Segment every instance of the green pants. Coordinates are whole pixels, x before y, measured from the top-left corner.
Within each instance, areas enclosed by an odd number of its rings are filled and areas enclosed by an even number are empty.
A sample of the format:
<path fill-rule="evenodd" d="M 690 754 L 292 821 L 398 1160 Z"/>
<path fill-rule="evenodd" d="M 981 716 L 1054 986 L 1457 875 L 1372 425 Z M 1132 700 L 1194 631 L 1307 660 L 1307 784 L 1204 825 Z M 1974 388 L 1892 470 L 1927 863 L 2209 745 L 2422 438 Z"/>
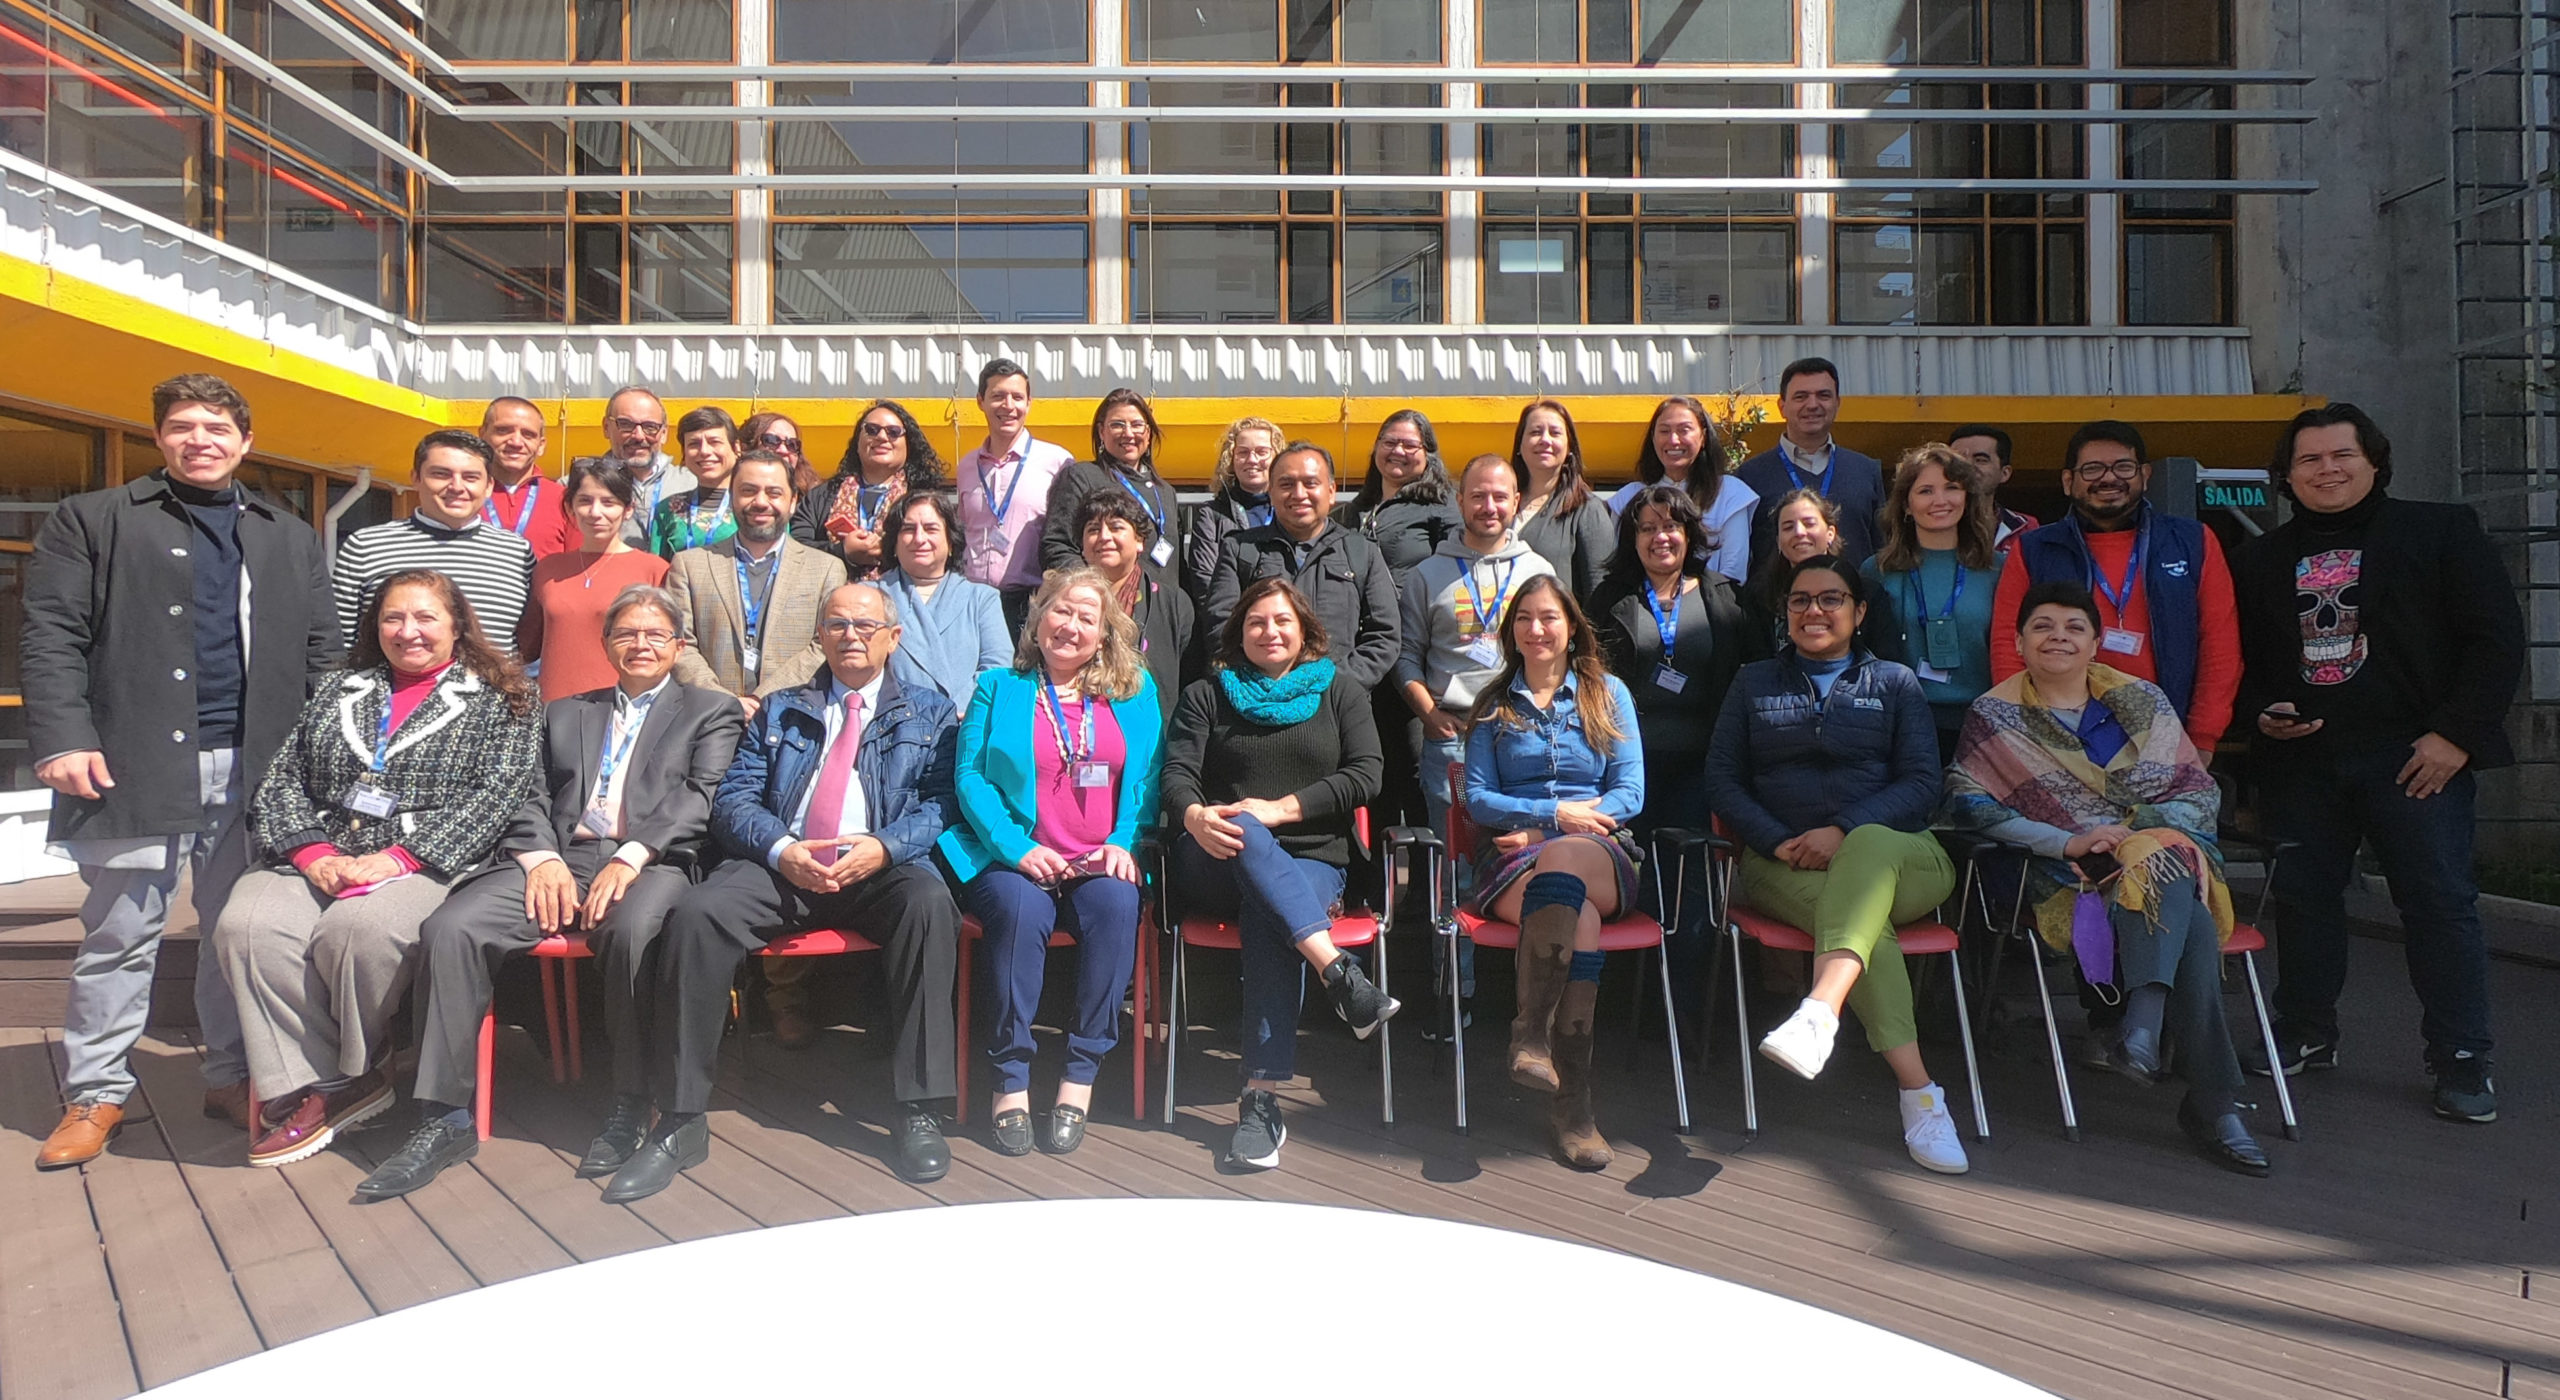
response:
<path fill-rule="evenodd" d="M 1906 833 L 1878 824 L 1850 830 L 1827 870 L 1802 871 L 1748 849 L 1742 854 L 1736 898 L 1749 908 L 1812 933 L 1818 953 L 1846 951 L 1859 958 L 1863 970 L 1847 1000 L 1879 1053 L 1913 1043 L 1917 1038 L 1910 979 L 1893 928 L 1926 915 L 1954 892 L 1955 871 L 1942 845 L 1928 833 Z"/>

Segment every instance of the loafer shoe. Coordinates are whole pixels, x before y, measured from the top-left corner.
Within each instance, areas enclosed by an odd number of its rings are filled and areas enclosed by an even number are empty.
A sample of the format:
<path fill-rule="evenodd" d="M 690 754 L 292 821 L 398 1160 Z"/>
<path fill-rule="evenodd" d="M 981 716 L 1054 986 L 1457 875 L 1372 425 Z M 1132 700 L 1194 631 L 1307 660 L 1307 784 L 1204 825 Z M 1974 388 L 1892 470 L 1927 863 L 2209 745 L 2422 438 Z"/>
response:
<path fill-rule="evenodd" d="M 248 1159 L 254 1166 L 280 1166 L 309 1157 L 329 1146 L 340 1132 L 378 1116 L 392 1105 L 394 1095 L 389 1082 L 379 1071 L 369 1071 L 343 1087 L 329 1091 L 307 1090 L 298 1103 L 252 1144 Z"/>
<path fill-rule="evenodd" d="M 607 1122 L 586 1150 L 574 1172 L 578 1180 L 612 1176 L 629 1162 L 645 1138 L 649 1118 L 648 1103 L 643 1097 L 618 1096 Z"/>
<path fill-rule="evenodd" d="M 666 1189 L 681 1172 L 707 1161 L 709 1142 L 707 1120 L 698 1114 L 669 1132 L 653 1134 L 642 1143 L 602 1192 L 602 1201 L 611 1204 L 624 1204 L 650 1197 Z"/>
<path fill-rule="evenodd" d="M 382 1201 L 402 1196 L 428 1185 L 442 1170 L 476 1156 L 478 1141 L 475 1127 L 469 1124 L 457 1126 L 440 1117 L 418 1123 L 400 1149 L 382 1162 L 375 1171 L 356 1186 L 354 1194 L 361 1201 Z"/>
<path fill-rule="evenodd" d="M 245 1131 L 256 1131 L 249 1112 L 249 1085 L 245 1079 L 226 1086 L 209 1087 L 204 1096 L 202 1112 L 207 1119 L 226 1122 Z"/>
<path fill-rule="evenodd" d="M 1075 1151 L 1083 1142 L 1088 1114 L 1085 1110 L 1064 1104 L 1054 1105 L 1048 1121 L 1048 1130 L 1041 1144 L 1044 1150 L 1053 1155 L 1065 1155 Z"/>
<path fill-rule="evenodd" d="M 120 1130 L 125 1116 L 122 1104 L 90 1099 L 67 1104 L 61 1119 L 45 1141 L 35 1162 L 38 1170 L 59 1170 L 95 1160 Z"/>
<path fill-rule="evenodd" d="M 1001 1155 L 1018 1158 L 1029 1155 L 1034 1149 L 1034 1139 L 1029 1112 L 1018 1108 L 996 1113 L 991 1120 L 992 1145 Z"/>
<path fill-rule="evenodd" d="M 2157 1087 L 2165 1077 L 2155 1054 L 2147 1056 L 2129 1047 L 2119 1038 L 2104 1043 L 2103 1060 L 2105 1068 L 2144 1087 Z"/>
<path fill-rule="evenodd" d="M 2229 1171 L 2261 1177 L 2269 1174 L 2270 1164 L 2263 1150 L 2251 1136 L 2238 1112 L 2227 1112 L 2209 1119 L 2189 1102 L 2182 1099 L 2177 1114 L 2177 1124 L 2205 1159 Z"/>
<path fill-rule="evenodd" d="M 895 1130 L 891 1163 L 894 1171 L 903 1180 L 917 1185 L 941 1180 L 949 1171 L 950 1157 L 938 1114 L 926 1109 L 909 1108 Z"/>

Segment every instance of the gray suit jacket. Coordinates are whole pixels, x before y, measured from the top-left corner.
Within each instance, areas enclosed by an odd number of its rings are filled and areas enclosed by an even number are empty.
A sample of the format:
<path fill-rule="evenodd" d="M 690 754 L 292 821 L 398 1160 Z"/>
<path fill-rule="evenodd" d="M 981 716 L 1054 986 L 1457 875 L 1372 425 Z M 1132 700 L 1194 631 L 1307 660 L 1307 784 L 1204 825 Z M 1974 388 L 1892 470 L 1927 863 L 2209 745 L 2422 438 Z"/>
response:
<path fill-rule="evenodd" d="M 807 684 L 824 666 L 823 652 L 816 638 L 816 626 L 828 595 L 848 581 L 843 562 L 786 536 L 778 542 L 782 557 L 761 622 L 761 672 L 750 681 L 743 667 L 744 612 L 738 588 L 737 539 L 679 552 L 673 559 L 664 585 L 686 610 L 695 644 L 677 660 L 676 677 L 683 684 L 725 691 L 732 696 L 759 695 Z"/>
<path fill-rule="evenodd" d="M 707 835 L 713 797 L 738 745 L 743 723 L 739 706 L 728 694 L 678 683 L 671 684 L 654 704 L 628 756 L 622 790 L 624 839 L 646 845 L 655 860 L 677 846 L 699 842 Z M 521 803 L 494 856 L 501 860 L 538 851 L 562 852 L 577 836 L 577 826 L 597 780 L 604 744 L 610 733 L 616 692 L 610 687 L 561 698 L 544 707 L 544 786 Z"/>

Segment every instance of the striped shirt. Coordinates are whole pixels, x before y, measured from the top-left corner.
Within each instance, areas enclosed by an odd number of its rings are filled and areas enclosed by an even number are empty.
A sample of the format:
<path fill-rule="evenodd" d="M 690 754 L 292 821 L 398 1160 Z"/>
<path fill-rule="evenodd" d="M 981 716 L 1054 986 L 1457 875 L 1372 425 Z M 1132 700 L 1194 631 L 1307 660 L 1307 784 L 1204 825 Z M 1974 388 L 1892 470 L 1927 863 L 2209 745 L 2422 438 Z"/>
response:
<path fill-rule="evenodd" d="M 469 601 L 490 644 L 512 651 L 530 593 L 535 556 L 526 541 L 507 529 L 492 526 L 477 518 L 458 530 L 419 514 L 414 516 L 358 530 L 341 544 L 334 572 L 334 589 L 343 635 L 353 638 L 359 626 L 364 605 L 382 579 L 407 570 L 436 570 L 453 579 Z"/>

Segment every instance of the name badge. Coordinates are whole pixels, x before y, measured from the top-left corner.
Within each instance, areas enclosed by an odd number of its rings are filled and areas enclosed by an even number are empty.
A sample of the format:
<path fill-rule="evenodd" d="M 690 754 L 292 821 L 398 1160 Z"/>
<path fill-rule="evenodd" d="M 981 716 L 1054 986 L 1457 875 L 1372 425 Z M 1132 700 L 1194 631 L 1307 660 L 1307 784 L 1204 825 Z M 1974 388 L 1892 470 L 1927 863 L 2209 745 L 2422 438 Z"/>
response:
<path fill-rule="evenodd" d="M 760 649 L 753 646 L 743 646 L 741 654 L 743 669 L 751 676 L 760 673 Z"/>
<path fill-rule="evenodd" d="M 1924 633 L 1924 649 L 1927 662 L 1942 671 L 1951 672 L 1962 663 L 1962 642 L 1955 618 L 1943 616 L 1926 618 Z"/>
<path fill-rule="evenodd" d="M 611 839 L 612 818 L 610 814 L 599 806 L 591 805 L 582 812 L 578 824 L 580 828 L 601 839 Z"/>
<path fill-rule="evenodd" d="M 1169 540 L 1160 537 L 1151 551 L 1149 555 L 1158 568 L 1170 566 L 1174 558 L 1174 550 Z"/>
<path fill-rule="evenodd" d="M 2106 628 L 2102 641 L 2102 650 L 2129 656 L 2138 656 L 2143 653 L 2146 639 L 2142 633 L 2118 627 Z"/>
<path fill-rule="evenodd" d="M 358 780 L 347 790 L 341 804 L 345 809 L 363 817 L 382 819 L 392 816 L 399 809 L 399 799 L 395 793 L 366 780 Z"/>
<path fill-rule="evenodd" d="M 1080 789 L 1102 789 L 1110 786 L 1110 772 L 1107 764 L 1096 761 L 1076 764 L 1074 772 L 1074 785 Z"/>
<path fill-rule="evenodd" d="M 1489 669 L 1499 667 L 1502 663 L 1500 645 L 1492 634 L 1478 634 L 1465 643 L 1463 652 L 1477 667 Z"/>
<path fill-rule="evenodd" d="M 1685 674 L 1667 665 L 1657 666 L 1653 676 L 1653 682 L 1659 689 L 1674 695 L 1682 694 L 1689 681 Z"/>
<path fill-rule="evenodd" d="M 1941 669 L 1926 660 L 1922 660 L 1914 668 L 1916 674 L 1923 682 L 1948 683 L 1952 681 L 1952 675 L 1949 671 Z"/>

